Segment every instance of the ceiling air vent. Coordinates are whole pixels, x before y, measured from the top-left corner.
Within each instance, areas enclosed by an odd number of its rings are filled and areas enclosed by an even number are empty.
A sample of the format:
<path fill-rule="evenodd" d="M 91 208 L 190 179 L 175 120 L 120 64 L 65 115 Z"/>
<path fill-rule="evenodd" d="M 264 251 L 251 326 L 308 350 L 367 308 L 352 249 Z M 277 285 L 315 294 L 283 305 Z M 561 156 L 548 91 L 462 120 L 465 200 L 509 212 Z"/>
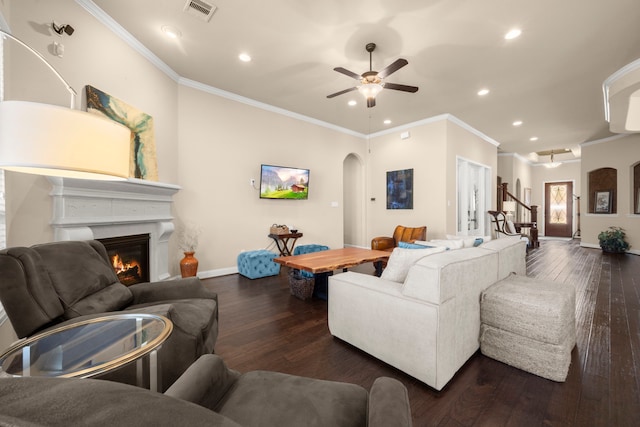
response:
<path fill-rule="evenodd" d="M 201 0 L 187 0 L 183 10 L 188 14 L 207 22 L 210 20 L 217 8 L 215 5 L 206 2 Z"/>

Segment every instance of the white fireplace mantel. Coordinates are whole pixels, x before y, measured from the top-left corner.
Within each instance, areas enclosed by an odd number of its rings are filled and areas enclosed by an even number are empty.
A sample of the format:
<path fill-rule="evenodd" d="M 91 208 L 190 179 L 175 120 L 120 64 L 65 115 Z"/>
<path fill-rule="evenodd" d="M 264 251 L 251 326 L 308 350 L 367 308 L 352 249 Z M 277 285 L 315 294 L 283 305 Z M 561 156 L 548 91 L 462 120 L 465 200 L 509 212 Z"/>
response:
<path fill-rule="evenodd" d="M 53 213 L 51 224 L 54 229 L 54 237 L 55 241 L 74 240 L 87 240 L 147 233 L 150 235 L 150 279 L 154 281 L 169 278 L 168 241 L 174 230 L 173 218 L 171 208 L 173 195 L 179 191 L 180 186 L 137 179 L 130 179 L 122 181 L 99 181 L 54 177 L 48 177 L 52 185 Z"/>

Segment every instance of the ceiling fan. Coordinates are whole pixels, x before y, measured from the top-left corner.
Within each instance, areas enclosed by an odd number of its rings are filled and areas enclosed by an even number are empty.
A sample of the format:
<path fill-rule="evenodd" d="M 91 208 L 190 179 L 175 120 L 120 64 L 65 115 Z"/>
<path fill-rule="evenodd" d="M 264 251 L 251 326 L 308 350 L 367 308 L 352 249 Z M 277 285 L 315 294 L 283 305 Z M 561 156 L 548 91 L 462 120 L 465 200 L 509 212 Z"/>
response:
<path fill-rule="evenodd" d="M 376 43 L 368 43 L 365 47 L 370 56 L 370 70 L 360 75 L 341 67 L 334 68 L 334 70 L 347 76 L 356 79 L 360 84 L 357 86 L 350 88 L 328 95 L 327 98 L 332 98 L 352 91 L 357 90 L 367 99 L 367 107 L 370 108 L 376 105 L 375 97 L 383 88 L 388 89 L 414 93 L 418 91 L 419 87 L 392 83 L 383 81 L 384 79 L 401 68 L 408 64 L 407 60 L 402 58 L 398 59 L 379 72 L 372 70 L 372 53 L 376 47 Z"/>

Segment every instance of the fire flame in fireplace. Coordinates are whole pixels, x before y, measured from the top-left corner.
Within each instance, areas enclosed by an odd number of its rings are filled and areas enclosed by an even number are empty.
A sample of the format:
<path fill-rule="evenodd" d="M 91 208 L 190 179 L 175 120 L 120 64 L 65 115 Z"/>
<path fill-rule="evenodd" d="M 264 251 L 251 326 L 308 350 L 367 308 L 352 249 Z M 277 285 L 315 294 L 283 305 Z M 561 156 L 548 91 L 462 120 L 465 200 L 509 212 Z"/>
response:
<path fill-rule="evenodd" d="M 131 275 L 140 276 L 141 265 L 136 261 L 124 262 L 118 253 L 111 258 L 113 267 L 118 277 Z"/>

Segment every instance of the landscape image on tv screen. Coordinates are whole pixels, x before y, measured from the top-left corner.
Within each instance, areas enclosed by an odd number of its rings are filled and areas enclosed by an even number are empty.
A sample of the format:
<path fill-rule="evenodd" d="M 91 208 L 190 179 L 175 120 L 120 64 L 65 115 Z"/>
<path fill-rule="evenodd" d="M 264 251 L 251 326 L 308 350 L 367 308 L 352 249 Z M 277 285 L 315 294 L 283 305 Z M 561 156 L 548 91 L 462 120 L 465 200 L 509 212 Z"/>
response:
<path fill-rule="evenodd" d="M 308 199 L 309 170 L 286 167 L 267 165 L 261 165 L 260 198 L 269 199 Z"/>

